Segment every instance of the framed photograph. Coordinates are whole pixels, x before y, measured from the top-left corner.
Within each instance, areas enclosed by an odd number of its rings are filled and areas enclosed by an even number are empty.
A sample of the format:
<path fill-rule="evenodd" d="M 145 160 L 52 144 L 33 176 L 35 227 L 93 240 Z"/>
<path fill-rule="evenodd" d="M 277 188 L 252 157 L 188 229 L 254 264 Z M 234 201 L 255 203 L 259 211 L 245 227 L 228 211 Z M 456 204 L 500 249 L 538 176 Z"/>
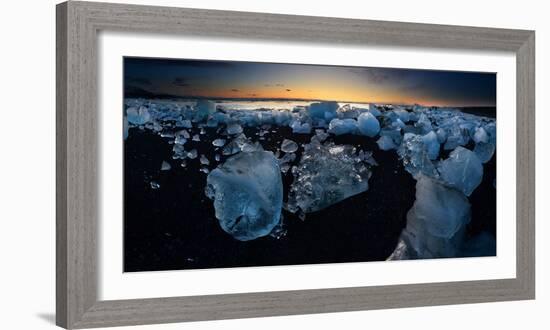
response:
<path fill-rule="evenodd" d="M 57 5 L 57 324 L 66 328 L 83 328 L 468 303 L 535 299 L 534 181 L 535 31 L 451 26 L 70 1 Z"/>

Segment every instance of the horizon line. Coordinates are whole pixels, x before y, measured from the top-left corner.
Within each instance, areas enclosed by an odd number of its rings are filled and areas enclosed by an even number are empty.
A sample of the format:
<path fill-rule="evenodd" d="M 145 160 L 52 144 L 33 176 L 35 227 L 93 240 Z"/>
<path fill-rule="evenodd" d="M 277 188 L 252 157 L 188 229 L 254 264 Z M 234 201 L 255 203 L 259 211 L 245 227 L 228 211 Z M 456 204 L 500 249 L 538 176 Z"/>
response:
<path fill-rule="evenodd" d="M 162 99 L 170 98 L 177 99 L 196 99 L 219 100 L 246 101 L 308 101 L 327 102 L 350 103 L 364 104 L 387 105 L 393 105 L 412 106 L 416 105 L 428 107 L 472 108 L 481 108 L 485 107 L 490 108 L 496 108 L 496 105 L 447 105 L 431 104 L 413 103 L 391 102 L 365 101 L 338 100 L 318 99 L 294 98 L 271 98 L 251 97 L 247 98 L 239 97 L 222 97 L 200 96 L 184 96 L 161 94 L 156 95 L 153 92 L 146 91 L 152 95 L 132 96 L 128 97 L 142 97 Z M 127 98 L 125 94 L 123 98 Z"/>

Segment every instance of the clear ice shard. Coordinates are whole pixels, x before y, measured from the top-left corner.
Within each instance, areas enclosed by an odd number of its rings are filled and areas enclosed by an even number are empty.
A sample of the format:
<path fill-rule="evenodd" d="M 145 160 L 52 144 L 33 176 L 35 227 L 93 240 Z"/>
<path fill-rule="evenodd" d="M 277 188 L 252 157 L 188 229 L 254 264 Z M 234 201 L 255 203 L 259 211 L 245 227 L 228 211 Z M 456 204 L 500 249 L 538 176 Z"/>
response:
<path fill-rule="evenodd" d="M 293 162 L 296 158 L 296 154 L 294 153 L 287 153 L 282 157 L 278 159 L 281 170 L 284 173 L 286 173 L 290 167 L 290 165 L 289 163 Z"/>
<path fill-rule="evenodd" d="M 187 158 L 192 159 L 193 159 L 197 158 L 198 154 L 197 150 L 195 149 L 190 150 L 187 154 Z"/>
<path fill-rule="evenodd" d="M 217 139 L 216 139 L 212 141 L 212 145 L 213 145 L 217 147 L 221 147 L 225 145 L 226 140 L 225 139 L 221 139 L 219 138 Z"/>
<path fill-rule="evenodd" d="M 465 148 L 459 146 L 451 152 L 448 158 L 440 162 L 438 169 L 439 171 L 441 180 L 447 185 L 455 188 L 463 192 L 466 196 L 470 196 L 477 186 L 481 183 L 483 175 L 483 166 L 477 154 Z"/>
<path fill-rule="evenodd" d="M 171 165 L 166 161 L 163 161 L 161 165 L 161 170 L 163 171 L 167 171 L 171 169 Z"/>
<path fill-rule="evenodd" d="M 313 142 L 305 146 L 300 162 L 292 171 L 294 179 L 289 192 L 288 202 L 286 206 L 289 211 L 295 213 L 302 212 L 307 213 L 320 210 L 352 196 L 368 190 L 368 180 L 371 175 L 370 165 L 364 161 L 357 155 L 355 147 L 348 145 L 336 145 L 330 142 L 323 145 L 318 142 Z"/>
<path fill-rule="evenodd" d="M 151 120 L 151 116 L 146 106 L 140 106 L 138 107 L 129 107 L 126 111 L 128 122 L 135 125 L 142 125 L 150 121 Z"/>
<path fill-rule="evenodd" d="M 181 134 L 177 134 L 175 137 L 174 142 L 175 144 L 184 145 L 187 141 L 187 139 Z"/>
<path fill-rule="evenodd" d="M 419 174 L 424 174 L 433 177 L 437 177 L 438 173 L 436 168 L 430 159 L 428 150 L 425 145 L 423 136 L 417 135 L 410 133 L 405 133 L 402 143 L 397 151 L 399 156 L 402 160 L 405 170 L 415 177 Z"/>
<path fill-rule="evenodd" d="M 210 163 L 210 162 L 206 156 L 205 155 L 201 155 L 200 158 L 200 163 L 203 165 L 209 165 Z"/>
<path fill-rule="evenodd" d="M 281 144 L 281 151 L 282 151 L 286 153 L 292 153 L 297 151 L 298 149 L 298 145 L 297 143 L 293 141 L 288 139 L 284 139 Z"/>
<path fill-rule="evenodd" d="M 407 214 L 407 226 L 402 232 L 398 243 L 389 260 L 416 259 L 447 257 L 454 257 L 460 254 L 461 246 L 464 240 L 465 227 L 470 222 L 471 214 L 469 201 L 462 192 L 448 187 L 433 179 L 420 174 L 417 178 L 416 191 L 416 199 L 414 204 Z"/>
<path fill-rule="evenodd" d="M 237 153 L 241 151 L 243 147 L 248 140 L 246 136 L 243 134 L 241 134 L 225 145 L 222 150 L 222 154 L 225 155 L 232 155 Z"/>
<path fill-rule="evenodd" d="M 465 146 L 469 141 L 470 137 L 467 131 L 460 127 L 458 123 L 453 123 L 449 129 L 447 133 L 447 139 L 443 149 L 452 150 L 459 146 Z"/>
<path fill-rule="evenodd" d="M 269 234 L 280 222 L 283 197 L 283 188 L 281 175 L 278 162 L 272 152 L 265 151 L 242 152 L 229 158 L 221 165 L 211 171 L 207 178 L 206 195 L 214 201 L 215 214 L 223 230 L 238 240 L 243 241 L 252 240 Z"/>
<path fill-rule="evenodd" d="M 360 114 L 357 120 L 357 126 L 361 134 L 371 137 L 376 136 L 380 130 L 380 126 L 379 122 L 374 115 L 368 112 Z"/>

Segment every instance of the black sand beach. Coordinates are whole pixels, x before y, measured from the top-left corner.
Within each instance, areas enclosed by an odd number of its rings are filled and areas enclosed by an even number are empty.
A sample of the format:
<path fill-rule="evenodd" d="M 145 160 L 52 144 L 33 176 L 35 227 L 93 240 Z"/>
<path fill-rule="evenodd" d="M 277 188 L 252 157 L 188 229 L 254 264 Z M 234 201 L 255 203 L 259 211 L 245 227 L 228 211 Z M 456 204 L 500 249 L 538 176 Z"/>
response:
<path fill-rule="evenodd" d="M 147 130 L 132 128 L 124 146 L 124 268 L 125 272 L 210 268 L 374 261 L 385 260 L 394 250 L 401 231 L 406 226 L 406 215 L 415 200 L 415 181 L 404 169 L 395 151 L 380 151 L 373 139 L 355 135 L 330 136 L 328 140 L 340 144 L 350 144 L 367 151 L 371 151 L 379 166 L 374 167 L 368 190 L 322 210 L 308 215 L 304 222 L 292 213 L 283 210 L 286 235 L 279 239 L 269 236 L 246 242 L 236 240 L 221 229 L 214 215 L 213 203 L 203 194 L 207 175 L 201 171 L 200 159 L 186 160 L 187 167 L 180 166 L 181 160 L 172 160 L 172 147 L 166 139 Z M 483 181 L 469 198 L 472 208 L 472 219 L 466 234 L 472 236 L 482 231 L 496 232 L 496 195 L 493 183 L 496 173 L 496 153 L 490 162 L 484 165 Z M 261 143 L 264 149 L 275 152 L 285 137 L 300 144 L 309 142 L 311 134 L 292 134 L 291 128 L 273 126 L 262 141 L 257 134 L 258 128 L 244 128 L 246 136 Z M 185 146 L 187 150 L 194 148 L 210 160 L 210 171 L 219 164 L 214 160 L 215 148 L 211 143 L 217 137 L 216 128 L 207 128 L 199 142 L 189 140 Z M 283 178 L 285 199 L 292 181 L 290 171 Z M 173 167 L 167 171 L 160 171 L 163 160 Z M 161 185 L 158 189 L 151 189 L 151 180 Z M 199 134 L 199 129 L 192 128 L 190 134 Z"/>

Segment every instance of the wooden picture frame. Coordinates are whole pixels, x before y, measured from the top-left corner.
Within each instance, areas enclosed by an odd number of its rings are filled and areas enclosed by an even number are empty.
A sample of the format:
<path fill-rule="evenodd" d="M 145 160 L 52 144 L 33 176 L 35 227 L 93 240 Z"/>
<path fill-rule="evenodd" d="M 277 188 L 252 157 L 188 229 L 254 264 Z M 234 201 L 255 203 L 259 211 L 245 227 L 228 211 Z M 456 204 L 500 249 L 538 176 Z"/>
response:
<path fill-rule="evenodd" d="M 57 95 L 56 142 L 57 146 L 56 181 L 57 238 L 56 251 L 56 323 L 66 328 L 81 328 L 268 316 L 468 303 L 531 299 L 535 296 L 535 31 L 375 21 L 350 19 L 283 15 L 70 1 L 57 5 Z M 303 42 L 322 42 L 336 44 L 412 46 L 461 50 L 490 50 L 515 52 L 517 59 L 517 177 L 516 278 L 490 280 L 269 292 L 107 301 L 98 301 L 97 245 L 98 199 L 98 121 L 97 36 L 99 31 L 120 31 L 179 34 L 208 37 L 239 38 Z"/>

